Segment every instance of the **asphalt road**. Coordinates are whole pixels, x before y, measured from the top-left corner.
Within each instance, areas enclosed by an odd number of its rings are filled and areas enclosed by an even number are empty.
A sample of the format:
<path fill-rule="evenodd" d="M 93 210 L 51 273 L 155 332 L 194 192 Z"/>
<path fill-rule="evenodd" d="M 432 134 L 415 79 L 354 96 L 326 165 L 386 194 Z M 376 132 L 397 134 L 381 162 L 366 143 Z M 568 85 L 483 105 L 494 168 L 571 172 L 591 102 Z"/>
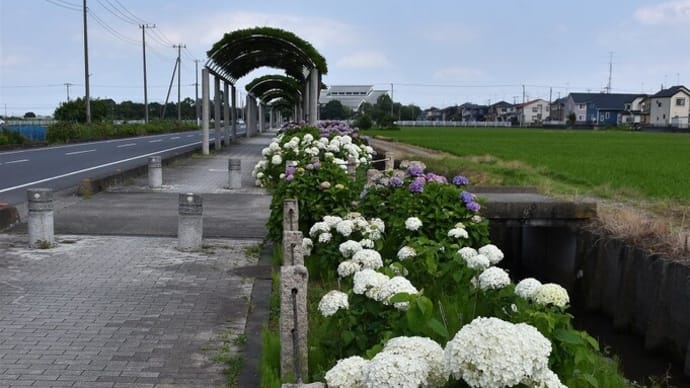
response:
<path fill-rule="evenodd" d="M 65 189 L 78 185 L 83 178 L 104 176 L 118 170 L 125 170 L 147 164 L 149 155 L 161 155 L 163 159 L 182 153 L 201 148 L 201 130 L 103 141 L 4 152 L 0 152 L 0 201 L 14 205 L 25 202 L 27 188 L 50 188 L 56 191 Z M 214 140 L 212 129 L 210 143 Z"/>

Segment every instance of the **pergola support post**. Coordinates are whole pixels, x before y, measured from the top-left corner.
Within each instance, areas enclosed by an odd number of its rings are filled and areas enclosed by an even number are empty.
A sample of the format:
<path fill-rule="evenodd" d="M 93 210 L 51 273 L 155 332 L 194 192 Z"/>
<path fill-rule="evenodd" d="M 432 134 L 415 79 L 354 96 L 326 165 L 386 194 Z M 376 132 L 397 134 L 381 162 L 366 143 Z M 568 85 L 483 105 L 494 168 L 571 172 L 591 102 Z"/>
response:
<path fill-rule="evenodd" d="M 209 96 L 209 70 L 205 66 L 202 70 L 202 155 L 209 155 L 209 103 L 210 105 Z"/>

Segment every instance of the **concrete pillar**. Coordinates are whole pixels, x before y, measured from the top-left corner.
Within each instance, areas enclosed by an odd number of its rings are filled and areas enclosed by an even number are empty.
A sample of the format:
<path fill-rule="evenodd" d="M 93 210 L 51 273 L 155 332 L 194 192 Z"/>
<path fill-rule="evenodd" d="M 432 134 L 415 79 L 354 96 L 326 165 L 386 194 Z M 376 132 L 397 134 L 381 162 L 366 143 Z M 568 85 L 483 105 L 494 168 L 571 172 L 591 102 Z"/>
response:
<path fill-rule="evenodd" d="M 202 196 L 191 193 L 184 194 L 180 193 L 178 199 L 178 249 L 190 251 L 193 250 L 200 250 L 202 247 L 203 231 L 203 211 Z"/>
<path fill-rule="evenodd" d="M 375 169 L 368 169 L 367 172 L 367 185 L 369 185 L 373 183 L 373 180 L 375 176 L 379 174 L 379 170 Z"/>
<path fill-rule="evenodd" d="M 162 163 L 161 156 L 156 155 L 149 157 L 148 170 L 148 184 L 151 189 L 161 189 L 162 185 Z"/>
<path fill-rule="evenodd" d="M 264 115 L 263 104 L 261 101 L 258 105 L 258 133 L 263 133 L 264 129 L 264 122 L 265 120 Z"/>
<path fill-rule="evenodd" d="M 309 81 L 305 80 L 303 87 L 303 91 L 302 108 L 301 106 L 302 112 L 302 116 L 300 120 L 308 123 L 310 122 L 309 117 L 310 110 L 309 108 L 310 96 L 310 92 Z"/>
<path fill-rule="evenodd" d="M 241 159 L 228 159 L 228 187 L 231 189 L 238 189 L 242 187 L 241 164 Z"/>
<path fill-rule="evenodd" d="M 275 127 L 274 118 L 274 114 L 275 116 L 274 110 L 271 108 L 269 112 L 269 128 L 272 129 Z"/>
<path fill-rule="evenodd" d="M 348 157 L 347 165 L 347 169 L 348 175 L 349 175 L 353 178 L 355 177 L 356 173 L 356 169 L 357 159 L 352 156 Z"/>
<path fill-rule="evenodd" d="M 302 265 L 281 266 L 280 287 L 280 315 L 279 319 L 281 350 L 280 356 L 281 366 L 281 377 L 285 379 L 293 377 L 297 383 L 308 378 L 308 364 L 307 341 L 308 328 L 307 309 L 307 292 L 308 272 L 306 267 Z"/>
<path fill-rule="evenodd" d="M 319 78 L 319 72 L 315 67 L 310 73 L 310 80 L 308 84 L 310 88 L 310 103 L 309 107 L 310 111 L 309 116 L 310 118 L 309 123 L 314 126 L 318 123 L 318 105 L 320 85 Z"/>
<path fill-rule="evenodd" d="M 304 265 L 304 253 L 302 244 L 303 238 L 302 232 L 298 231 L 283 231 L 282 250 L 282 261 L 283 265 Z"/>
<path fill-rule="evenodd" d="M 229 145 L 231 140 L 230 113 L 230 106 L 229 83 L 224 81 L 223 106 L 223 125 L 224 123 L 223 131 L 224 135 L 225 146 Z"/>
<path fill-rule="evenodd" d="M 251 125 L 253 114 L 251 113 L 252 109 L 252 99 L 251 95 L 247 94 L 246 99 L 246 115 L 245 113 L 246 136 L 247 138 L 251 137 L 251 135 L 252 125 Z"/>
<path fill-rule="evenodd" d="M 385 170 L 393 170 L 394 168 L 394 153 L 389 151 L 390 152 L 385 152 Z"/>
<path fill-rule="evenodd" d="M 299 223 L 298 225 L 299 218 L 299 214 L 298 203 L 297 199 L 284 199 L 283 216 L 283 231 L 295 231 L 299 230 Z"/>
<path fill-rule="evenodd" d="M 209 155 L 209 102 L 210 104 L 209 97 L 210 94 L 209 89 L 209 71 L 205 66 L 202 70 L 202 155 Z"/>
<path fill-rule="evenodd" d="M 214 76 L 214 121 L 215 151 L 220 151 L 222 146 L 221 143 L 222 139 L 221 126 L 221 103 L 220 82 L 220 78 Z"/>
<path fill-rule="evenodd" d="M 54 245 L 54 219 L 53 190 L 44 188 L 27 189 L 28 207 L 28 218 L 27 222 L 29 242 L 29 247 L 34 248 L 50 247 Z"/>
<path fill-rule="evenodd" d="M 232 107 L 231 111 L 232 125 L 232 139 L 233 141 L 237 141 L 237 116 L 236 105 L 237 107 L 236 100 L 236 88 L 234 84 L 231 87 L 231 103 Z"/>

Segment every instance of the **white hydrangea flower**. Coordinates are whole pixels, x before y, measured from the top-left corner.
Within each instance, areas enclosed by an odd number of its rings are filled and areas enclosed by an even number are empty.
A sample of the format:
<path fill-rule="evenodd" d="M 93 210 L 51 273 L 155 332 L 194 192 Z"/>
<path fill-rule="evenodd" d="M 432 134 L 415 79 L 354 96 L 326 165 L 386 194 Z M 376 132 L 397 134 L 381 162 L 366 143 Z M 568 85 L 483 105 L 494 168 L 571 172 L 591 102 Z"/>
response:
<path fill-rule="evenodd" d="M 319 243 L 329 243 L 332 238 L 332 234 L 328 232 L 323 232 L 325 233 L 321 233 L 318 238 Z"/>
<path fill-rule="evenodd" d="M 567 290 L 561 286 L 557 284 L 553 283 L 547 283 L 540 286 L 533 295 L 533 299 L 536 303 L 545 305 L 550 304 L 560 307 L 565 307 L 569 302 L 569 296 Z"/>
<path fill-rule="evenodd" d="M 492 265 L 494 265 L 501 261 L 504 257 L 503 252 L 496 246 L 492 244 L 488 244 L 478 249 L 478 254 L 484 254 L 488 258 Z"/>
<path fill-rule="evenodd" d="M 348 135 L 343 135 L 340 139 L 341 144 L 352 144 L 352 138 Z"/>
<path fill-rule="evenodd" d="M 472 387 L 511 387 L 527 381 L 539 372 L 548 368 L 548 358 L 551 351 L 551 343 L 535 328 L 524 323 L 514 324 L 494 317 L 488 318 L 478 317 L 464 327 L 447 343 L 444 353 L 445 360 L 451 374 L 458 380 L 462 379 Z"/>
<path fill-rule="evenodd" d="M 270 148 L 266 147 L 264 148 L 263 148 L 261 152 L 262 156 L 266 157 L 272 153 L 272 150 Z"/>
<path fill-rule="evenodd" d="M 449 238 L 450 237 L 457 238 L 461 238 L 465 239 L 469 238 L 469 234 L 468 233 L 465 229 L 456 227 L 456 228 L 451 229 L 448 233 Z"/>
<path fill-rule="evenodd" d="M 413 337 L 396 337 L 389 340 L 384 347 L 382 351 L 398 354 L 404 354 L 418 358 L 426 361 L 429 367 L 429 373 L 422 387 L 436 387 L 443 386 L 448 380 L 450 374 L 447 368 L 444 357 L 444 350 L 438 343 L 428 338 L 415 336 Z"/>
<path fill-rule="evenodd" d="M 369 361 L 365 376 L 365 388 L 383 388 L 404 387 L 414 388 L 423 386 L 429 373 L 429 366 L 426 361 L 406 355 L 387 352 L 380 352 Z"/>
<path fill-rule="evenodd" d="M 311 252 L 313 248 L 313 242 L 310 238 L 306 237 L 304 237 L 302 241 L 302 246 L 304 255 L 307 256 L 311 255 Z"/>
<path fill-rule="evenodd" d="M 304 145 L 311 145 L 314 140 L 314 136 L 308 133 L 304 135 L 301 141 L 301 144 Z"/>
<path fill-rule="evenodd" d="M 515 288 L 515 294 L 524 299 L 532 300 L 535 294 L 539 287 L 543 284 L 538 280 L 534 278 L 525 278 L 518 283 Z"/>
<path fill-rule="evenodd" d="M 419 218 L 415 217 L 409 217 L 405 222 L 405 226 L 407 230 L 414 231 L 416 231 L 423 225 L 421 220 Z"/>
<path fill-rule="evenodd" d="M 537 373 L 531 380 L 526 383 L 537 388 L 569 388 L 561 382 L 558 376 L 554 372 L 549 369 L 545 369 Z"/>
<path fill-rule="evenodd" d="M 403 261 L 408 259 L 413 258 L 416 256 L 416 252 L 414 248 L 408 246 L 404 246 L 397 252 L 397 256 L 400 261 Z"/>
<path fill-rule="evenodd" d="M 386 232 L 385 231 L 385 225 L 384 221 L 380 218 L 373 218 L 369 220 L 369 223 L 371 227 L 376 229 L 382 233 Z"/>
<path fill-rule="evenodd" d="M 280 146 L 278 142 L 276 141 L 274 141 L 270 143 L 268 147 L 271 152 L 275 152 L 280 151 Z"/>
<path fill-rule="evenodd" d="M 478 223 L 482 221 L 483 220 L 481 216 L 477 215 L 473 215 L 475 216 L 472 216 L 471 221 L 474 223 Z"/>
<path fill-rule="evenodd" d="M 361 270 L 361 266 L 357 263 L 350 260 L 342 261 L 338 266 L 337 271 L 339 277 L 343 278 L 351 275 Z"/>
<path fill-rule="evenodd" d="M 355 225 L 353 221 L 351 220 L 343 220 L 341 221 L 335 225 L 336 231 L 345 237 L 349 237 L 352 233 Z"/>
<path fill-rule="evenodd" d="M 363 269 L 377 269 L 383 267 L 383 262 L 380 253 L 375 250 L 371 249 L 363 249 L 354 253 L 352 257 L 352 261 L 356 263 L 360 264 Z"/>
<path fill-rule="evenodd" d="M 354 356 L 339 360 L 325 375 L 325 379 L 328 387 L 337 388 L 365 388 L 364 384 L 365 372 L 368 365 L 369 361 L 359 356 Z"/>
<path fill-rule="evenodd" d="M 378 290 L 377 294 L 373 296 L 373 299 L 380 301 L 386 305 L 390 305 L 389 299 L 399 293 L 406 293 L 412 295 L 418 294 L 418 290 L 411 284 L 409 280 L 401 276 L 395 276 L 384 283 Z M 407 310 L 409 303 L 407 302 L 399 302 L 394 304 L 394 307 L 399 310 Z"/>
<path fill-rule="evenodd" d="M 282 162 L 282 158 L 280 155 L 276 154 L 277 155 L 273 155 L 271 159 L 271 163 L 274 165 L 280 165 Z"/>
<path fill-rule="evenodd" d="M 309 234 L 312 238 L 316 238 L 319 234 L 330 231 L 330 227 L 324 222 L 317 222 L 310 228 Z"/>
<path fill-rule="evenodd" d="M 363 249 L 364 248 L 373 249 L 375 246 L 374 241 L 370 239 L 365 239 L 367 238 L 360 240 L 359 242 Z"/>
<path fill-rule="evenodd" d="M 510 284 L 510 278 L 507 272 L 502 269 L 498 267 L 490 267 L 482 272 L 478 277 L 478 285 L 481 290 L 495 289 L 499 289 L 505 287 Z"/>
<path fill-rule="evenodd" d="M 477 255 L 470 256 L 465 260 L 466 264 L 467 264 L 468 268 L 478 271 L 483 271 L 489 268 L 491 264 L 489 260 L 485 255 L 481 254 L 475 254 Z"/>
<path fill-rule="evenodd" d="M 478 253 L 474 248 L 468 247 L 464 247 L 460 249 L 459 248 L 458 252 L 462 258 L 466 261 L 470 258 L 479 254 Z"/>
<path fill-rule="evenodd" d="M 331 290 L 322 297 L 318 305 L 318 309 L 324 317 L 328 317 L 336 313 L 340 309 L 349 309 L 348 295 L 347 294 L 337 290 Z"/>
<path fill-rule="evenodd" d="M 374 292 L 378 292 L 378 288 L 388 281 L 389 277 L 384 274 L 375 271 L 371 269 L 364 269 L 354 273 L 353 281 L 353 292 L 360 295 L 368 292 L 369 290 L 374 289 Z"/>
<path fill-rule="evenodd" d="M 328 215 L 323 217 L 323 222 L 325 222 L 328 226 L 329 228 L 333 228 L 339 223 L 342 221 L 342 218 L 338 216 L 328 216 Z"/>
<path fill-rule="evenodd" d="M 339 250 L 342 256 L 346 258 L 350 257 L 357 252 L 363 249 L 360 243 L 356 241 L 350 240 L 344 242 L 339 245 Z"/>
<path fill-rule="evenodd" d="M 260 179 L 264 177 L 266 175 L 262 172 L 258 172 L 255 176 L 256 176 L 256 178 Z"/>

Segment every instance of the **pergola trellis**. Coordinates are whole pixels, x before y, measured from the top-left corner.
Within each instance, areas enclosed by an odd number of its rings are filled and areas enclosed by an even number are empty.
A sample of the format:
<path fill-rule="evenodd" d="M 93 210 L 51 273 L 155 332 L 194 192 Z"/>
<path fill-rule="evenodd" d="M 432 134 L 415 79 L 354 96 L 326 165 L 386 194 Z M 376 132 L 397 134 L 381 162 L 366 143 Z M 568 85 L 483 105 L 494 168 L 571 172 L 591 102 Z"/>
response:
<path fill-rule="evenodd" d="M 223 82 L 225 96 L 231 95 L 232 110 L 228 98 L 224 99 L 224 117 L 229 117 L 231 110 L 232 132 L 225 119 L 225 141 L 229 144 L 230 132 L 235 139 L 237 133 L 235 87 L 237 80 L 254 70 L 263 67 L 270 67 L 284 70 L 286 75 L 274 75 L 257 78 L 247 85 L 247 112 L 245 120 L 247 125 L 247 136 L 251 136 L 263 130 L 263 105 L 269 102 L 280 102 L 281 106 L 291 102 L 294 106 L 294 119 L 315 124 L 318 119 L 318 100 L 321 83 L 321 75 L 327 73 L 326 61 L 312 45 L 290 32 L 270 27 L 258 27 L 226 33 L 207 53 L 208 59 L 202 71 L 202 111 L 203 153 L 208 155 L 208 134 L 210 99 L 209 75 L 214 75 L 214 106 L 216 149 L 221 147 L 220 112 L 220 86 Z"/>

